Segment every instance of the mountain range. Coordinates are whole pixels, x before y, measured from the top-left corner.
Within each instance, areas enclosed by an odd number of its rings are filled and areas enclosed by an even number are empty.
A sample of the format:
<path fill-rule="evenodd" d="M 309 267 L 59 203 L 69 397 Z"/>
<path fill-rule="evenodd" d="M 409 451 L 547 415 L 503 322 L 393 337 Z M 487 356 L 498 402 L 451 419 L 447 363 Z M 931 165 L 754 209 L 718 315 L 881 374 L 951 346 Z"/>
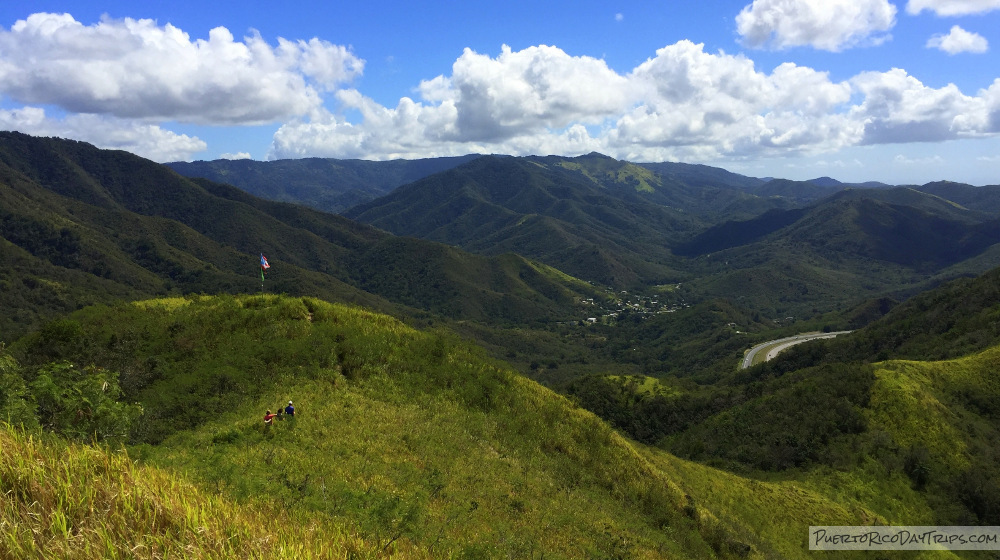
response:
<path fill-rule="evenodd" d="M 983 272 L 1000 263 L 995 255 L 1000 188 L 935 182 L 923 186 L 893 187 L 879 183 L 846 184 L 824 176 L 811 181 L 751 178 L 708 166 L 677 163 L 629 163 L 593 153 L 578 158 L 481 156 L 397 187 L 386 194 L 343 211 L 343 215 L 399 235 L 437 241 L 485 256 L 512 252 L 543 262 L 579 278 L 618 289 L 681 283 L 691 299 L 734 296 L 748 306 L 778 316 L 801 316 L 844 308 L 869 297 L 903 297 L 950 278 Z"/>

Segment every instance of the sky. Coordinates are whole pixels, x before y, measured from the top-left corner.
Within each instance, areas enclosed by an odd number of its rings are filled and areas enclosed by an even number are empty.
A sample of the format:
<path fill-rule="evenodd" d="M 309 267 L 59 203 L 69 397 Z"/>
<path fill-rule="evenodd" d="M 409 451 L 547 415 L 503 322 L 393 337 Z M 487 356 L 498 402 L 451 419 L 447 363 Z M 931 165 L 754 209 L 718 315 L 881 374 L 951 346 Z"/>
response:
<path fill-rule="evenodd" d="M 405 2 L 376 0 L 361 2 L 174 1 L 153 3 L 110 0 L 22 0 L 0 3 L 0 129 L 82 140 L 103 148 L 123 149 L 158 162 L 250 158 L 257 160 L 320 157 L 381 160 L 449 156 L 477 153 L 572 156 L 595 152 L 634 162 L 675 161 L 713 165 L 750 176 L 804 179 L 828 176 L 847 182 L 876 181 L 901 185 L 947 180 L 983 185 L 1000 183 L 1000 0 L 790 0 L 612 1 Z"/>

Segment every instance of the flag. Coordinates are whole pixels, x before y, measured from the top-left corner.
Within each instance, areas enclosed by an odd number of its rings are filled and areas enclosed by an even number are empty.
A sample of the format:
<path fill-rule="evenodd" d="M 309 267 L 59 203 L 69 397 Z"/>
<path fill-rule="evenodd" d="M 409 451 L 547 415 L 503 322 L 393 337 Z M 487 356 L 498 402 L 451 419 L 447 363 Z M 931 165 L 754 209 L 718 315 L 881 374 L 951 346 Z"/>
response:
<path fill-rule="evenodd" d="M 262 253 L 260 256 L 260 264 L 262 271 L 265 271 L 270 268 L 270 266 L 266 258 Z"/>

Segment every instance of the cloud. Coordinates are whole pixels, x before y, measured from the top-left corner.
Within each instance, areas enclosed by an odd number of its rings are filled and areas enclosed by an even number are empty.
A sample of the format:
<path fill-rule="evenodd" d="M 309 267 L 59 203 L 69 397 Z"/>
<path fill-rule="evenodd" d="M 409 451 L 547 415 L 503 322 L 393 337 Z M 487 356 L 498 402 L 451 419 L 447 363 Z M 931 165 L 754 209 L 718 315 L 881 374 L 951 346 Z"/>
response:
<path fill-rule="evenodd" d="M 34 106 L 11 110 L 0 110 L 0 130 L 14 130 L 37 136 L 51 136 L 71 138 L 91 143 L 100 148 L 125 150 L 145 158 L 160 162 L 187 160 L 194 154 L 207 148 L 206 143 L 198 138 L 172 132 L 155 125 L 95 115 L 71 115 L 61 120 L 49 118 L 43 109 Z"/>
<path fill-rule="evenodd" d="M 37 13 L 15 23 L 10 30 L 0 29 L 0 92 L 20 103 L 57 106 L 71 112 L 112 115 L 121 118 L 156 119 L 219 125 L 270 123 L 315 111 L 322 105 L 321 93 L 359 76 L 365 63 L 346 48 L 317 39 L 293 41 L 280 39 L 274 47 L 255 34 L 236 42 L 229 31 L 221 26 L 211 30 L 207 39 L 192 40 L 187 33 L 169 24 L 161 26 L 148 19 L 103 20 L 87 27 L 68 14 Z"/>
<path fill-rule="evenodd" d="M 479 140 L 495 140 L 519 135 L 531 130 L 565 127 L 572 123 L 596 124 L 613 115 L 627 102 L 626 79 L 610 69 L 603 60 L 590 57 L 574 57 L 555 47 L 545 46 L 530 47 L 516 52 L 504 45 L 499 56 L 494 59 L 467 49 L 453 65 L 450 96 L 446 102 L 453 105 L 457 116 L 455 138 Z"/>
<path fill-rule="evenodd" d="M 955 16 L 986 13 L 995 10 L 1000 10 L 1000 0 L 908 0 L 906 10 L 909 14 L 917 15 L 926 9 L 933 12 L 939 16 Z"/>
<path fill-rule="evenodd" d="M 741 56 L 705 53 L 702 46 L 685 40 L 657 51 L 657 56 L 636 68 L 630 76 L 633 87 L 642 94 L 642 101 L 618 120 L 609 137 L 618 150 L 630 150 L 635 158 L 653 159 L 668 146 L 701 146 L 700 153 L 709 147 L 718 153 L 750 153 L 775 149 L 794 149 L 844 141 L 842 136 L 858 134 L 847 121 L 833 114 L 835 108 L 850 101 L 849 84 L 831 82 L 826 74 L 789 63 L 780 66 L 770 75 L 757 71 L 752 61 Z"/>
<path fill-rule="evenodd" d="M 542 45 L 515 52 L 505 45 L 496 59 L 467 49 L 453 64 L 451 77 L 440 76 L 423 82 L 418 86 L 424 102 L 403 97 L 395 108 L 384 107 L 354 90 L 344 90 L 335 95 L 343 110 L 357 110 L 363 116 L 361 125 L 353 125 L 328 114 L 308 120 L 287 123 L 276 133 L 269 158 L 297 157 L 306 153 L 340 153 L 347 157 L 412 157 L 416 154 L 456 155 L 474 152 L 543 149 L 552 149 L 561 142 L 579 146 L 587 143 L 576 126 L 598 126 L 619 115 L 634 99 L 627 90 L 628 79 L 611 70 L 604 61 L 590 57 L 571 57 L 560 49 Z"/>
<path fill-rule="evenodd" d="M 615 16 L 615 21 L 620 22 L 624 20 L 624 15 L 621 13 L 616 13 Z"/>
<path fill-rule="evenodd" d="M 947 35 L 940 34 L 932 36 L 928 41 L 926 45 L 927 48 L 936 48 L 952 55 L 964 52 L 979 53 L 985 53 L 988 49 L 988 42 L 984 37 L 976 33 L 969 32 L 963 29 L 959 26 L 955 24 Z"/>
<path fill-rule="evenodd" d="M 555 47 L 533 47 L 515 52 L 505 46 L 495 58 L 467 50 L 453 65 L 453 74 L 421 82 L 417 98 L 403 97 L 395 107 L 385 107 L 354 89 L 335 93 L 341 109 L 361 116 L 353 123 L 329 111 L 285 123 L 274 136 L 268 158 L 316 156 L 379 159 L 445 156 L 470 153 L 545 154 L 578 154 L 597 151 L 620 158 L 640 161 L 741 159 L 762 155 L 813 154 L 832 152 L 848 146 L 937 141 L 1000 134 L 1000 80 L 971 96 L 952 85 L 932 89 L 902 70 L 862 73 L 847 81 L 833 82 L 827 73 L 785 62 L 769 73 L 758 70 L 745 56 L 705 52 L 703 45 L 682 41 L 665 47 L 627 74 L 614 73 L 601 60 L 570 56 Z"/>
<path fill-rule="evenodd" d="M 744 45 L 753 48 L 765 48 L 782 49 L 804 46 L 835 52 L 859 45 L 878 44 L 890 38 L 887 33 L 895 24 L 896 7 L 887 0 L 754 0 L 752 4 L 746 6 L 736 17 L 737 29 Z"/>
<path fill-rule="evenodd" d="M 220 155 L 220 159 L 234 160 L 238 160 L 251 159 L 251 154 L 247 152 L 239 152 L 234 154 L 232 153 L 224 153 Z"/>
<path fill-rule="evenodd" d="M 852 118 L 865 123 L 864 137 L 860 144 L 879 144 L 940 141 L 993 134 L 999 131 L 994 122 L 1000 112 L 1000 79 L 989 89 L 980 91 L 978 96 L 966 96 L 953 83 L 938 89 L 928 87 L 901 69 L 893 69 L 885 73 L 869 72 L 860 74 L 851 80 L 853 87 L 864 96 L 864 101 L 851 109 Z"/>

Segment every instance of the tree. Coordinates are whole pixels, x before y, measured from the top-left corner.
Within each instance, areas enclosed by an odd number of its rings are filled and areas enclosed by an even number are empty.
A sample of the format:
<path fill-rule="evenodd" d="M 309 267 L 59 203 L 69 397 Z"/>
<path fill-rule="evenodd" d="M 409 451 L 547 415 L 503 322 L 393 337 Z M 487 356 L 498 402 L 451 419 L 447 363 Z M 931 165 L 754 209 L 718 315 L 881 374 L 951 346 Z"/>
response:
<path fill-rule="evenodd" d="M 53 362 L 42 367 L 30 385 L 30 389 L 36 403 L 38 419 L 42 427 L 77 440 L 121 443 L 127 438 L 133 422 L 143 413 L 140 405 L 120 402 L 121 393 L 116 374 L 95 366 L 90 366 L 81 369 L 68 362 Z"/>

